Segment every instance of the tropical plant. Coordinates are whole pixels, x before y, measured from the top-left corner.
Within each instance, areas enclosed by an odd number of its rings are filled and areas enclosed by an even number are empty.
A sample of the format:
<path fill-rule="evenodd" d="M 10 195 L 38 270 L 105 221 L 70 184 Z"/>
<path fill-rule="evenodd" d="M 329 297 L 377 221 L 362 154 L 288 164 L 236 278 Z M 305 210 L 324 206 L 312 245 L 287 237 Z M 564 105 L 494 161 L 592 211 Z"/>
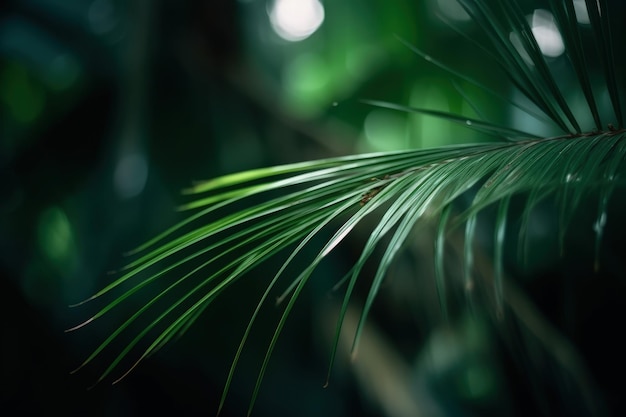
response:
<path fill-rule="evenodd" d="M 447 311 L 446 242 L 453 230 L 464 229 L 463 284 L 469 297 L 475 287 L 475 237 L 478 215 L 489 207 L 495 207 L 493 246 L 493 274 L 488 285 L 498 313 L 503 314 L 505 296 L 503 251 L 507 233 L 511 234 L 512 198 L 525 200 L 519 217 L 518 244 L 522 256 L 526 245 L 526 227 L 537 204 L 551 198 L 558 208 L 559 240 L 563 244 L 566 229 L 580 204 L 589 194 L 598 197 L 595 231 L 596 261 L 600 252 L 610 199 L 615 189 L 622 186 L 626 148 L 620 80 L 624 79 L 617 65 L 610 10 L 607 0 L 585 0 L 590 26 L 582 28 L 572 0 L 548 0 L 544 6 L 552 12 L 564 43 L 568 66 L 556 75 L 538 42 L 520 1 L 458 0 L 483 33 L 473 37 L 450 25 L 506 76 L 523 99 L 511 99 L 507 93 L 496 93 L 490 86 L 452 68 L 405 41 L 416 54 L 449 73 L 459 92 L 475 111 L 475 118 L 375 100 L 364 100 L 365 104 L 437 117 L 462 125 L 491 139 L 484 143 L 338 157 L 269 167 L 224 176 L 193 185 L 183 193 L 192 199 L 180 208 L 191 213 L 188 218 L 130 253 L 137 258 L 124 267 L 120 276 L 85 302 L 107 295 L 120 286 L 126 289 L 90 318 L 72 330 L 88 325 L 127 303 L 133 294 L 154 286 L 157 292 L 111 333 L 79 367 L 89 364 L 136 322 L 151 313 L 155 314 L 121 351 L 97 381 L 102 381 L 118 369 L 129 353 L 143 342 L 138 358 L 118 380 L 128 374 L 138 363 L 186 331 L 217 297 L 272 256 L 284 259 L 263 293 L 247 325 L 226 380 L 220 410 L 234 376 L 237 364 L 261 309 L 275 292 L 284 274 L 293 276 L 276 302 L 284 308 L 261 365 L 249 408 L 253 406 L 274 348 L 294 305 L 317 268 L 356 228 L 371 227 L 357 261 L 340 281 L 346 287 L 336 327 L 330 365 L 334 360 L 343 323 L 352 295 L 365 267 L 376 257 L 377 265 L 354 335 L 352 350 L 358 345 L 366 318 L 390 268 L 418 223 L 435 222 L 435 277 L 443 311 Z M 521 127 L 492 123 L 458 84 L 475 86 L 525 115 L 530 122 Z M 569 76 L 576 81 L 577 91 L 562 81 Z M 163 300 L 174 292 L 177 299 L 163 307 Z M 571 104 L 582 95 L 587 107 Z M 304 261 L 306 266 L 294 274 L 293 266 Z M 598 74 L 591 63 L 600 63 Z"/>

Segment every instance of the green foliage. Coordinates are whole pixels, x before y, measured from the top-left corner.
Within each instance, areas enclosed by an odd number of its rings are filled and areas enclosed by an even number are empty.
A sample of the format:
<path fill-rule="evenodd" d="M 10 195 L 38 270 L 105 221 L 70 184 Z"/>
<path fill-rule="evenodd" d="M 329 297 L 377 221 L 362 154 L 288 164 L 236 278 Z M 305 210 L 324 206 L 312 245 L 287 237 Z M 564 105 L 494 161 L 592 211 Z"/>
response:
<path fill-rule="evenodd" d="M 530 103 L 507 102 L 539 120 L 548 120 L 561 134 L 547 137 L 475 118 L 372 100 L 365 103 L 400 111 L 439 117 L 496 138 L 497 142 L 340 157 L 253 170 L 202 182 L 184 192 L 192 200 L 180 208 L 192 213 L 186 220 L 132 252 L 136 258 L 121 271 L 121 276 L 86 301 L 104 296 L 120 286 L 125 290 L 75 330 L 126 304 L 132 295 L 173 275 L 177 279 L 159 288 L 154 296 L 123 322 L 80 366 L 88 365 L 141 317 L 152 312 L 157 317 L 148 321 L 100 376 L 100 382 L 116 371 L 129 353 L 144 342 L 135 365 L 184 332 L 219 295 L 271 257 L 284 256 L 284 260 L 264 291 L 246 328 L 231 367 L 220 406 L 224 404 L 238 361 L 261 309 L 275 291 L 282 276 L 291 273 L 292 265 L 305 263 L 277 300 L 284 308 L 267 349 L 252 396 L 252 408 L 275 345 L 300 294 L 316 269 L 357 227 L 371 227 L 357 262 L 342 280 L 347 285 L 336 328 L 330 367 L 334 359 L 343 321 L 356 285 L 367 262 L 378 254 L 377 267 L 354 335 L 352 350 L 356 349 L 365 321 L 385 276 L 418 222 L 438 221 L 435 243 L 435 275 L 443 308 L 446 312 L 445 245 L 447 233 L 456 228 L 465 227 L 464 276 L 467 289 L 473 286 L 473 244 L 478 213 L 491 206 L 497 207 L 495 218 L 493 291 L 498 309 L 503 305 L 504 244 L 509 224 L 511 197 L 525 195 L 519 247 L 524 247 L 524 227 L 533 208 L 549 196 L 558 202 L 561 243 L 570 220 L 585 197 L 593 191 L 600 197 L 595 224 L 596 256 L 600 249 L 612 192 L 623 183 L 623 159 L 626 154 L 626 134 L 622 122 L 622 112 L 607 1 L 586 1 L 596 48 L 601 59 L 605 85 L 599 88 L 588 71 L 590 58 L 570 0 L 549 0 L 549 7 L 555 17 L 566 46 L 566 52 L 595 127 L 586 129 L 553 75 L 518 1 L 458 0 L 489 41 L 483 49 Z M 453 80 L 469 82 L 490 93 L 490 88 L 449 67 L 409 44 L 416 53 L 449 73 Z M 160 302 L 186 284 L 191 288 L 163 309 Z M 612 109 L 606 112 L 596 99 L 604 88 L 609 94 Z M 456 204 L 460 196 L 470 196 L 471 204 L 459 211 Z M 519 46 L 511 42 L 511 33 L 518 38 Z M 314 256 L 307 255 L 309 246 L 314 248 Z M 506 96 L 494 93 L 495 100 Z"/>

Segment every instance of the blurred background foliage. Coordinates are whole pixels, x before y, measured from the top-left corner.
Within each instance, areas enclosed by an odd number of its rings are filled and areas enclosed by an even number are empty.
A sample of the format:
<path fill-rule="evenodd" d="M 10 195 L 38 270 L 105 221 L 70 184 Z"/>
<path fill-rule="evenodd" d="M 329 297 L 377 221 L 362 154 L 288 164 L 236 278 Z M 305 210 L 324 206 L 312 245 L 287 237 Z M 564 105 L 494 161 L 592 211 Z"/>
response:
<path fill-rule="evenodd" d="M 193 181 L 251 168 L 331 156 L 491 140 L 439 119 L 367 106 L 358 100 L 371 99 L 477 116 L 461 91 L 492 121 L 550 136 L 550 131 L 530 125 L 520 114 L 469 85 L 454 86 L 447 75 L 412 52 L 399 37 L 509 96 L 514 94 L 503 75 L 488 66 L 437 16 L 444 16 L 471 35 L 475 29 L 455 0 L 346 0 L 342 1 L 238 0 L 12 0 L 0 4 L 0 264 L 3 325 L 0 412 L 18 411 L 20 415 L 57 415 L 132 416 L 158 412 L 197 415 L 214 413 L 234 350 L 264 283 L 248 279 L 240 291 L 227 294 L 177 343 L 147 361 L 114 388 L 105 383 L 86 391 L 103 368 L 68 374 L 115 325 L 114 315 L 71 335 L 62 332 L 88 316 L 84 308 L 67 308 L 89 296 L 111 279 L 106 272 L 124 265 L 121 254 L 179 221 L 180 190 Z M 421 232 L 397 266 L 374 311 L 356 363 L 340 361 L 325 391 L 323 387 L 338 299 L 331 290 L 344 264 L 328 265 L 297 308 L 275 354 L 253 414 L 279 416 L 410 416 L 537 415 L 587 415 L 625 409 L 615 378 L 625 373 L 622 349 L 614 342 L 625 293 L 619 229 L 607 233 L 601 274 L 593 272 L 590 230 L 574 228 L 565 257 L 558 256 L 555 210 L 547 203 L 530 223 L 531 251 L 526 268 L 511 268 L 524 290 L 517 292 L 518 311 L 527 328 L 506 321 L 506 338 L 479 306 L 470 314 L 459 310 L 449 324 L 442 321 L 432 278 L 432 231 Z M 222 415 L 243 415 L 265 347 L 244 357 Z M 271 313 L 256 327 L 261 341 L 278 313 Z M 556 70 L 561 66 L 558 39 L 549 59 Z M 626 15 L 622 1 L 610 2 L 617 17 Z M 530 17 L 542 2 L 525 1 Z M 343 251 L 345 259 L 354 259 L 359 246 Z M 584 26 L 583 1 L 574 1 Z M 516 345 L 526 345 L 531 353 L 515 354 Z M 515 252 L 505 256 L 515 266 Z M 488 227 L 477 236 L 492 236 Z M 575 80 L 564 74 L 563 85 Z"/>

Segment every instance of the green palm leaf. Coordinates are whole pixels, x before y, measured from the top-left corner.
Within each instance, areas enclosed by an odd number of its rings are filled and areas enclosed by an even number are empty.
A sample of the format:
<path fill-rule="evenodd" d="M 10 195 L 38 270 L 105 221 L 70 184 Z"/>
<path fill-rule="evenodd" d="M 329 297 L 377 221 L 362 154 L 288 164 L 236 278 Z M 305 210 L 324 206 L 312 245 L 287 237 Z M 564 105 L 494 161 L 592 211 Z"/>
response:
<path fill-rule="evenodd" d="M 491 42 L 486 48 L 511 81 L 536 107 L 512 103 L 530 114 L 541 113 L 561 131 L 561 136 L 545 138 L 510 127 L 496 125 L 488 121 L 374 100 L 365 103 L 404 112 L 412 112 L 442 118 L 496 138 L 496 142 L 340 157 L 253 170 L 198 183 L 184 192 L 191 200 L 180 208 L 193 213 L 185 220 L 130 253 L 137 258 L 126 266 L 117 279 L 89 299 L 101 298 L 122 286 L 125 290 L 77 328 L 101 319 L 111 311 L 129 303 L 131 296 L 153 285 L 161 289 L 131 315 L 87 357 L 81 367 L 93 361 L 138 321 L 153 316 L 101 375 L 99 382 L 117 370 L 132 350 L 140 349 L 135 365 L 184 332 L 220 294 L 271 257 L 285 256 L 282 264 L 260 298 L 242 338 L 229 372 L 219 409 L 224 404 L 238 361 L 262 306 L 277 289 L 282 277 L 296 261 L 305 262 L 307 266 L 283 288 L 278 300 L 284 309 L 267 349 L 252 396 L 251 409 L 275 345 L 296 302 L 318 266 L 357 228 L 369 228 L 369 235 L 355 264 L 343 280 L 347 285 L 338 320 L 331 357 L 332 367 L 342 326 L 355 286 L 367 261 L 381 253 L 354 337 L 354 352 L 365 321 L 385 276 L 415 227 L 420 221 L 438 222 L 435 243 L 435 276 L 444 312 L 446 287 L 444 253 L 446 234 L 454 228 L 465 227 L 464 271 L 466 288 L 473 288 L 473 244 L 478 214 L 488 206 L 498 207 L 495 219 L 493 292 L 499 311 L 503 304 L 503 251 L 512 196 L 526 196 L 519 238 L 523 242 L 531 210 L 540 201 L 552 195 L 559 205 L 560 241 L 579 204 L 593 191 L 599 192 L 596 232 L 596 259 L 601 245 L 611 195 L 623 182 L 626 131 L 622 129 L 620 99 L 606 2 L 586 1 L 601 54 L 607 88 L 613 107 L 610 114 L 601 114 L 587 69 L 587 57 L 570 0 L 552 0 L 548 2 L 564 36 L 567 52 L 596 128 L 586 133 L 555 79 L 518 2 L 458 0 Z M 411 46 L 414 51 L 450 73 L 452 77 L 492 90 Z M 164 309 L 161 302 L 181 288 L 191 288 Z M 460 212 L 454 204 L 460 196 L 471 196 L 471 204 Z M 523 51 L 510 42 L 511 32 L 517 35 Z M 601 120 L 615 120 L 607 130 L 602 129 Z M 306 248 L 314 248 L 315 255 L 308 257 Z M 522 258 L 525 244 L 519 245 Z"/>

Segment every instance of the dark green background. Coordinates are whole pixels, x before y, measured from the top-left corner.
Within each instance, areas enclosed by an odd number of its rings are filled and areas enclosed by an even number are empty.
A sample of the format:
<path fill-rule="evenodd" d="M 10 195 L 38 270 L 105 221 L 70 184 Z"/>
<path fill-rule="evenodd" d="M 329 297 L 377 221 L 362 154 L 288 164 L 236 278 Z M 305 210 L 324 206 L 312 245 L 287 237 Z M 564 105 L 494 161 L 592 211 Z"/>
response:
<path fill-rule="evenodd" d="M 74 333 L 63 333 L 95 312 L 98 304 L 69 308 L 112 280 L 108 272 L 124 265 L 124 253 L 185 217 L 175 209 L 186 200 L 179 192 L 193 181 L 256 167 L 354 153 L 491 140 L 439 120 L 371 108 L 359 99 L 376 99 L 474 115 L 444 74 L 421 60 L 397 39 L 403 38 L 460 69 L 490 82 L 491 87 L 512 95 L 504 75 L 461 42 L 461 38 L 436 19 L 438 1 L 376 0 L 325 1 L 326 18 L 319 31 L 300 43 L 282 41 L 271 29 L 265 0 L 206 0 L 13 0 L 0 4 L 0 315 L 2 322 L 0 415 L 132 416 L 156 414 L 205 415 L 214 413 L 241 333 L 275 263 L 239 284 L 203 316 L 185 338 L 145 362 L 113 388 L 108 380 L 87 391 L 113 357 L 112 351 L 75 375 L 69 374 L 112 329 L 125 312 L 114 313 Z M 510 348 L 523 339 L 516 323 L 506 323 L 504 332 L 480 309 L 472 315 L 460 310 L 449 327 L 443 327 L 436 302 L 410 293 L 433 285 L 411 283 L 416 270 L 429 283 L 431 268 L 414 266 L 428 259 L 431 242 L 426 234 L 396 270 L 399 277 L 385 287 L 371 319 L 409 366 L 411 388 L 426 411 L 441 416 L 528 415 L 588 415 L 577 389 L 544 352 Z M 549 204 L 539 208 L 528 269 L 517 267 L 513 250 L 506 255 L 512 272 L 543 316 L 573 342 L 590 369 L 600 411 L 625 411 L 619 379 L 624 375 L 623 342 L 619 341 L 625 294 L 621 211 L 624 202 L 617 198 L 602 254 L 602 272 L 593 272 L 593 200 L 574 223 L 563 258 L 557 253 L 555 212 Z M 294 313 L 269 368 L 254 414 L 277 416 L 361 416 L 390 415 L 343 359 L 326 389 L 322 389 L 331 345 L 320 327 L 330 288 L 359 250 L 357 237 L 333 264 L 325 265 Z M 269 308 L 236 375 L 223 415 L 244 415 L 277 313 Z M 515 123 L 502 105 L 491 102 L 483 92 L 463 86 L 494 123 Z M 613 2 L 616 23 L 626 16 L 622 2 Z M 428 361 L 433 351 L 448 359 L 436 366 Z M 469 35 L 477 30 L 469 23 L 460 24 Z M 542 2 L 522 2 L 529 11 Z M 483 237 L 491 234 L 487 221 Z"/>

